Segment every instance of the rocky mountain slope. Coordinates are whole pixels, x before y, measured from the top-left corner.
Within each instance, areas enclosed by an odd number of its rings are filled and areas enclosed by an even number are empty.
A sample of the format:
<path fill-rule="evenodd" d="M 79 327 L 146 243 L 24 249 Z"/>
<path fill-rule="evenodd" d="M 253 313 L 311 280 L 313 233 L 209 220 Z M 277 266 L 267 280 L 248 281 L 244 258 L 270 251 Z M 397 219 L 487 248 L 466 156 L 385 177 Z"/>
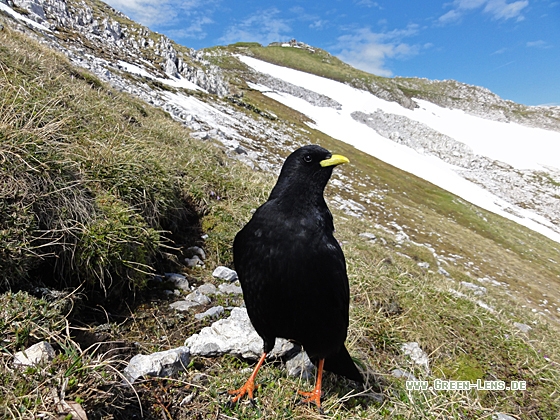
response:
<path fill-rule="evenodd" d="M 9 2 L 15 9 L 39 25 L 31 27 L 54 47 L 62 51 L 75 63 L 92 71 L 102 79 L 151 103 L 163 108 L 203 137 L 215 137 L 234 151 L 244 150 L 243 157 L 266 167 L 271 153 L 259 159 L 254 137 L 258 136 L 257 144 L 271 137 L 284 138 L 287 143 L 299 136 L 287 127 L 280 128 L 261 123 L 239 111 L 239 106 L 252 108 L 235 94 L 235 79 L 261 83 L 272 90 L 290 94 L 321 106 L 338 107 L 329 97 L 287 83 L 272 77 L 220 66 L 222 60 L 233 53 L 253 53 L 252 49 L 197 51 L 178 45 L 169 39 L 133 22 L 117 11 L 99 1 L 30 0 Z M 511 204 L 509 212 L 519 214 L 521 209 L 530 209 L 550 222 L 553 230 L 560 233 L 560 173 L 557 167 L 536 170 L 518 169 L 499 161 L 475 154 L 468 146 L 418 123 L 379 110 L 367 117 L 366 124 L 383 136 L 426 155 L 435 156 L 445 162 L 459 166 L 458 173 Z M 431 81 L 424 79 L 389 79 L 374 77 L 352 69 L 351 77 L 345 82 L 373 93 L 377 96 L 413 109 L 419 105 L 410 98 L 424 99 L 438 105 L 496 121 L 511 122 L 551 130 L 560 131 L 560 107 L 528 107 L 503 100 L 486 89 L 451 81 Z M 327 53 L 316 49 L 304 49 L 296 44 L 297 48 L 326 56 L 321 61 L 348 67 Z M 201 97 L 180 93 L 184 88 L 194 90 L 200 88 Z M 270 130 L 280 131 L 271 136 Z"/>
<path fill-rule="evenodd" d="M 318 107 L 340 109 L 341 105 L 326 94 L 309 90 L 251 69 L 236 58 L 237 53 L 320 73 L 375 94 L 379 98 L 394 102 L 408 109 L 417 109 L 419 99 L 496 121 L 511 122 L 556 131 L 560 130 L 560 107 L 528 107 L 503 100 L 486 89 L 451 81 L 430 81 L 423 79 L 388 79 L 366 74 L 350 67 L 324 51 L 295 44 L 289 48 L 276 46 L 265 48 L 251 43 L 196 51 L 183 46 L 132 21 L 122 14 L 99 0 L 1 0 L 2 12 L 15 19 L 14 23 L 19 29 L 62 52 L 75 64 L 91 71 L 101 79 L 166 111 L 192 131 L 192 136 L 204 140 L 212 139 L 223 144 L 228 155 L 258 169 L 276 171 L 287 151 L 309 142 L 311 132 L 304 126 L 312 121 L 297 112 L 279 116 L 273 111 L 277 105 L 265 103 L 262 95 L 257 98 L 251 84 L 259 84 L 276 93 L 290 95 Z M 432 156 L 456 168 L 456 172 L 508 203 L 506 211 L 521 218 L 524 211 L 529 210 L 554 234 L 560 234 L 560 172 L 557 167 L 533 169 L 518 169 L 506 163 L 475 153 L 469 146 L 418 121 L 377 109 L 368 113 L 356 112 L 351 117 L 372 129 L 381 136 L 426 156 Z M 370 182 L 365 189 L 363 183 L 340 175 L 335 182 L 347 196 L 333 197 L 333 203 L 349 214 L 355 216 L 376 213 L 371 197 L 384 195 L 378 186 Z M 293 119 L 304 123 L 303 127 L 293 123 Z M 398 224 L 402 223 L 393 218 L 387 222 Z M 292 60 L 288 54 L 297 54 L 297 60 Z"/>
<path fill-rule="evenodd" d="M 165 110 L 193 131 L 194 136 L 203 139 L 213 138 L 226 146 L 229 154 L 255 167 L 266 169 L 276 168 L 286 151 L 308 141 L 306 130 L 295 129 L 288 119 L 278 117 L 250 100 L 247 83 L 259 83 L 276 92 L 292 95 L 315 105 L 337 109 L 341 106 L 326 95 L 295 86 L 277 78 L 255 72 L 236 60 L 234 54 L 260 55 L 264 49 L 252 45 L 196 51 L 183 46 L 132 21 L 116 10 L 97 0 L 2 0 L 4 13 L 16 17 L 20 30 L 27 32 L 67 55 L 72 62 L 91 71 L 120 90 L 127 91 Z M 503 162 L 478 155 L 468 146 L 416 121 L 377 109 L 368 114 L 357 113 L 352 116 L 370 127 L 383 137 L 456 166 L 459 173 L 511 204 L 509 211 L 515 213 L 517 209 L 530 209 L 550 222 L 553 230 L 560 233 L 560 171 L 553 167 L 536 170 L 519 170 Z M 387 79 L 368 75 L 350 68 L 349 79 L 344 82 L 373 92 L 382 99 L 393 100 L 409 109 L 419 106 L 412 98 L 424 99 L 436 104 L 498 121 L 509 121 L 546 129 L 560 130 L 560 107 L 527 107 L 501 99 L 486 89 L 449 81 L 430 81 L 423 79 Z M 330 65 L 349 67 L 323 51 L 294 45 Z"/>

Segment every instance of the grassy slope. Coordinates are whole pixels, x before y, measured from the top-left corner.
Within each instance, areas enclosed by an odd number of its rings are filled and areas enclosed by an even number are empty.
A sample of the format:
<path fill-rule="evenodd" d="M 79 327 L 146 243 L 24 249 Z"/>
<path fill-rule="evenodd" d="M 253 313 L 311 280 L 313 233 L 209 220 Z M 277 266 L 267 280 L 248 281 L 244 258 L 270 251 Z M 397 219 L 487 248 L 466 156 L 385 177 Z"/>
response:
<path fill-rule="evenodd" d="M 342 194 L 348 198 L 379 190 L 384 198 L 374 198 L 367 217 L 356 219 L 334 213 L 338 236 L 345 244 L 353 295 L 349 347 L 375 381 L 385 400 L 382 404 L 369 397 L 345 398 L 350 389 L 342 380 L 326 375 L 324 409 L 333 418 L 485 418 L 495 411 L 509 412 L 523 418 L 557 418 L 560 349 L 557 326 L 511 303 L 509 298 L 491 290 L 485 300 L 500 311 L 492 314 L 467 299 L 458 298 L 446 291 L 458 283 L 416 265 L 423 260 L 435 267 L 433 256 L 423 247 L 395 243 L 391 235 L 376 230 L 373 223 L 392 221 L 419 227 L 416 241 L 471 257 L 483 274 L 553 278 L 559 271 L 545 259 L 554 253 L 554 244 L 529 231 L 459 201 L 451 195 L 305 127 L 290 110 L 253 92 L 247 92 L 251 101 L 310 132 L 310 138 L 351 158 L 353 165 L 336 169 L 349 176 L 353 190 Z M 98 268 L 131 287 L 142 288 L 145 278 L 140 273 L 163 258 L 163 228 L 179 228 L 172 221 L 185 220 L 194 227 L 190 240 L 195 244 L 200 228 L 210 236 L 204 245 L 209 254 L 206 269 L 188 272 L 195 283 L 210 280 L 210 270 L 218 263 L 231 263 L 229 248 L 234 232 L 249 218 L 251 209 L 264 199 L 274 179 L 228 161 L 217 148 L 190 139 L 187 132 L 161 112 L 123 94 L 114 92 L 86 73 L 71 67 L 63 58 L 7 29 L 0 33 L 1 88 L 0 154 L 2 166 L 2 198 L 15 209 L 2 208 L 2 241 L 11 241 L 10 256 L 2 255 L 2 263 L 18 261 L 3 282 L 16 285 L 30 266 L 41 266 L 43 260 L 35 260 L 39 200 L 56 196 L 68 213 L 51 212 L 59 230 L 68 228 L 71 233 L 56 252 L 67 252 L 69 238 L 84 235 L 92 240 L 74 243 L 93 253 L 117 247 L 109 256 L 119 255 L 123 243 L 152 254 L 139 254 L 135 265 L 117 258 L 100 258 Z M 64 392 L 68 401 L 79 401 L 94 419 L 104 414 L 124 418 L 138 406 L 134 395 L 118 386 L 120 379 L 116 371 L 130 352 L 77 344 L 76 327 L 127 348 L 137 341 L 142 351 L 162 350 L 182 344 L 186 335 L 205 325 L 187 316 L 168 312 L 165 300 L 132 310 L 124 319 L 111 318 L 102 328 L 95 323 L 71 324 L 71 335 L 66 334 L 65 317 L 75 299 L 69 297 L 51 302 L 9 292 L 2 294 L 0 390 L 4 418 L 33 418 L 40 412 L 55 413 L 54 393 Z M 312 407 L 298 406 L 295 388 L 309 388 L 312 384 L 288 377 L 277 365 L 267 365 L 258 380 L 263 384 L 256 407 L 243 404 L 230 408 L 220 392 L 238 385 L 245 379 L 244 362 L 225 357 L 194 360 L 187 372 L 170 381 L 147 381 L 136 388 L 147 418 L 214 418 L 221 413 L 239 418 L 318 418 Z M 406 392 L 403 380 L 388 375 L 397 366 L 422 378 L 527 380 L 527 392 L 500 391 Z M 54 344 L 59 354 L 51 367 L 11 371 L 10 364 L 13 353 L 45 337 Z M 401 343 L 416 340 L 430 355 L 431 374 L 413 367 L 400 351 Z M 81 276 L 93 282 L 100 280 L 78 259 L 89 253 L 70 251 L 67 263 L 87 271 Z M 367 242 L 357 234 L 370 230 L 387 241 L 384 246 Z M 512 327 L 512 321 L 532 322 L 533 330 L 526 336 Z M 457 280 L 467 278 L 464 267 L 445 267 Z M 85 213 L 67 207 L 75 198 L 83 197 Z M 54 279 L 72 284 L 72 277 L 62 268 Z M 143 246 L 131 234 L 148 233 Z M 128 279 L 117 278 L 118 269 L 127 270 Z M 195 382 L 197 372 L 208 375 L 204 381 Z M 179 403 L 194 392 L 192 403 Z M 74 309 L 73 319 L 80 319 L 80 307 Z M 17 179 L 18 191 L 10 189 Z"/>

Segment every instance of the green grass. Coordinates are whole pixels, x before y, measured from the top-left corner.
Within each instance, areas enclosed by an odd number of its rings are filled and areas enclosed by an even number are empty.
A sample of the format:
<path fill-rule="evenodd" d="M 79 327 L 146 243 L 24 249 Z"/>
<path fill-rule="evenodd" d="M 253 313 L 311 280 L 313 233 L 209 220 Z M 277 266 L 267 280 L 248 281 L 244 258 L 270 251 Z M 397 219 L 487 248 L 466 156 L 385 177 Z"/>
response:
<path fill-rule="evenodd" d="M 244 402 L 230 408 L 225 391 L 240 386 L 248 375 L 243 369 L 252 365 L 232 357 L 194 359 L 188 369 L 172 378 L 140 381 L 133 389 L 122 386 L 120 373 L 131 356 L 183 345 L 184 339 L 209 323 L 169 309 L 168 301 L 150 281 L 151 273 L 172 269 L 185 271 L 193 285 L 212 280 L 211 271 L 217 264 L 232 264 L 231 245 L 234 235 L 266 197 L 275 179 L 227 158 L 220 148 L 190 138 L 188 131 L 161 111 L 110 88 L 89 73 L 71 66 L 63 57 L 6 28 L 0 32 L 0 270 L 3 292 L 0 297 L 0 417 L 19 419 L 61 416 L 55 397 L 79 403 L 91 418 L 241 418 L 305 418 L 490 419 L 493 412 L 505 412 L 523 419 L 557 419 L 559 410 L 560 351 L 558 323 L 521 306 L 527 297 L 558 299 L 558 264 L 558 245 L 531 231 L 468 204 L 426 182 L 393 168 L 306 126 L 306 118 L 259 93 L 243 89 L 242 66 L 227 58 L 231 77 L 236 76 L 245 101 L 255 108 L 237 108 L 260 119 L 256 110 L 279 116 L 270 124 L 288 124 L 303 137 L 349 157 L 352 163 L 335 169 L 346 176 L 347 191 L 326 188 L 329 198 L 336 194 L 358 201 L 375 191 L 364 217 L 354 219 L 334 210 L 336 233 L 346 253 L 352 298 L 348 347 L 368 376 L 368 388 L 362 395 L 343 379 L 326 374 L 322 418 L 312 406 L 300 405 L 296 389 L 310 390 L 314 383 L 287 376 L 280 363 L 267 363 L 259 374 L 256 406 Z M 527 391 L 407 391 L 403 378 L 395 378 L 389 373 L 398 367 L 432 383 L 434 379 L 527 381 Z M 392 235 L 374 226 L 395 221 L 404 227 L 416 244 L 428 243 L 440 255 L 459 254 L 476 266 L 442 264 L 453 278 L 438 274 L 433 251 L 412 243 L 398 244 Z M 17 371 L 11 364 L 14 353 L 42 340 L 50 341 L 58 355 L 52 364 Z M 489 285 L 486 296 L 457 297 L 448 289 L 460 289 L 459 280 L 473 281 L 484 274 L 509 283 L 512 297 Z M 400 351 L 402 343 L 416 341 L 430 356 L 430 373 L 416 367 Z M 188 270 L 180 265 L 183 248 L 202 244 L 208 255 L 205 268 Z M 64 292 L 59 296 L 14 291 L 45 283 Z M 534 327 L 527 335 L 517 331 L 512 322 L 524 322 Z M 374 244 L 358 236 L 363 232 L 374 232 L 380 239 Z M 479 298 L 496 309 L 492 313 L 476 304 Z M 105 293 L 121 306 L 104 305 Z M 310 66 L 322 56 L 304 57 Z M 430 269 L 419 268 L 418 262 L 430 263 Z M 134 290 L 136 299 L 127 299 Z"/>
<path fill-rule="evenodd" d="M 112 289 L 118 296 L 122 289 L 134 289 L 143 287 L 146 272 L 153 272 L 154 263 L 165 263 L 164 253 L 173 253 L 174 239 L 193 244 L 200 240 L 201 225 L 209 220 L 239 220 L 228 206 L 215 200 L 213 194 L 227 197 L 238 189 L 249 188 L 236 176 L 236 169 L 224 165 L 220 150 L 189 138 L 187 132 L 162 112 L 106 87 L 92 75 L 71 67 L 66 59 L 35 44 L 27 45 L 24 37 L 5 29 L 2 34 L 0 86 L 3 94 L 0 100 L 0 161 L 2 172 L 0 194 L 2 198 L 0 239 L 1 243 L 0 287 L 20 288 L 27 280 L 50 282 L 76 287 L 83 284 L 88 288 Z M 223 254 L 232 234 L 208 229 L 209 243 Z"/>

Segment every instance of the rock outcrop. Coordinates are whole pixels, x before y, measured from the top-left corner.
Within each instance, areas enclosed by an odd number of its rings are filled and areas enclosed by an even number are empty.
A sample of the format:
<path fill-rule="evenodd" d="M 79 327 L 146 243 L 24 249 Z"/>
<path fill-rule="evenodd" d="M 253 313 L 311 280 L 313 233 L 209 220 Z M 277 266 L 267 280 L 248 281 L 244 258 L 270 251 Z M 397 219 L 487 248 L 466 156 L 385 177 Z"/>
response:
<path fill-rule="evenodd" d="M 167 78 L 182 77 L 212 94 L 223 96 L 229 94 L 229 88 L 218 67 L 212 65 L 204 59 L 204 54 L 193 49 L 178 45 L 165 36 L 151 31 L 147 28 L 134 22 L 118 11 L 100 2 L 90 3 L 83 0 L 76 2 L 69 2 L 65 0 L 12 0 L 13 6 L 26 11 L 27 17 L 49 29 L 53 35 L 51 39 L 61 44 L 69 56 L 85 57 L 89 54 L 112 61 L 121 60 L 144 67 L 148 67 L 157 76 Z"/>

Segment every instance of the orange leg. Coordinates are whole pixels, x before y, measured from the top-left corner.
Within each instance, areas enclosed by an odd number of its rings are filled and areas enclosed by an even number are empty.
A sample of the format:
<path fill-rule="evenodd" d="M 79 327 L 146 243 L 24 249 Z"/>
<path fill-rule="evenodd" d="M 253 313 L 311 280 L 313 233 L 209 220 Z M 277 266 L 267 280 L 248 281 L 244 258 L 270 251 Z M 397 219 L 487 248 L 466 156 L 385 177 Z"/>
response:
<path fill-rule="evenodd" d="M 267 354 L 263 352 L 253 372 L 248 379 L 244 385 L 240 388 L 236 390 L 229 390 L 228 393 L 236 396 L 232 398 L 231 402 L 234 403 L 238 402 L 245 394 L 248 394 L 250 400 L 253 400 L 253 392 L 259 387 L 255 385 L 255 379 L 258 371 L 262 365 L 265 359 Z"/>
<path fill-rule="evenodd" d="M 320 410 L 321 387 L 323 368 L 324 363 L 324 359 L 320 359 L 318 365 L 318 370 L 315 388 L 313 391 L 309 392 L 298 391 L 299 394 L 306 397 L 302 402 L 307 403 L 311 402 L 315 402 L 315 403 Z"/>

